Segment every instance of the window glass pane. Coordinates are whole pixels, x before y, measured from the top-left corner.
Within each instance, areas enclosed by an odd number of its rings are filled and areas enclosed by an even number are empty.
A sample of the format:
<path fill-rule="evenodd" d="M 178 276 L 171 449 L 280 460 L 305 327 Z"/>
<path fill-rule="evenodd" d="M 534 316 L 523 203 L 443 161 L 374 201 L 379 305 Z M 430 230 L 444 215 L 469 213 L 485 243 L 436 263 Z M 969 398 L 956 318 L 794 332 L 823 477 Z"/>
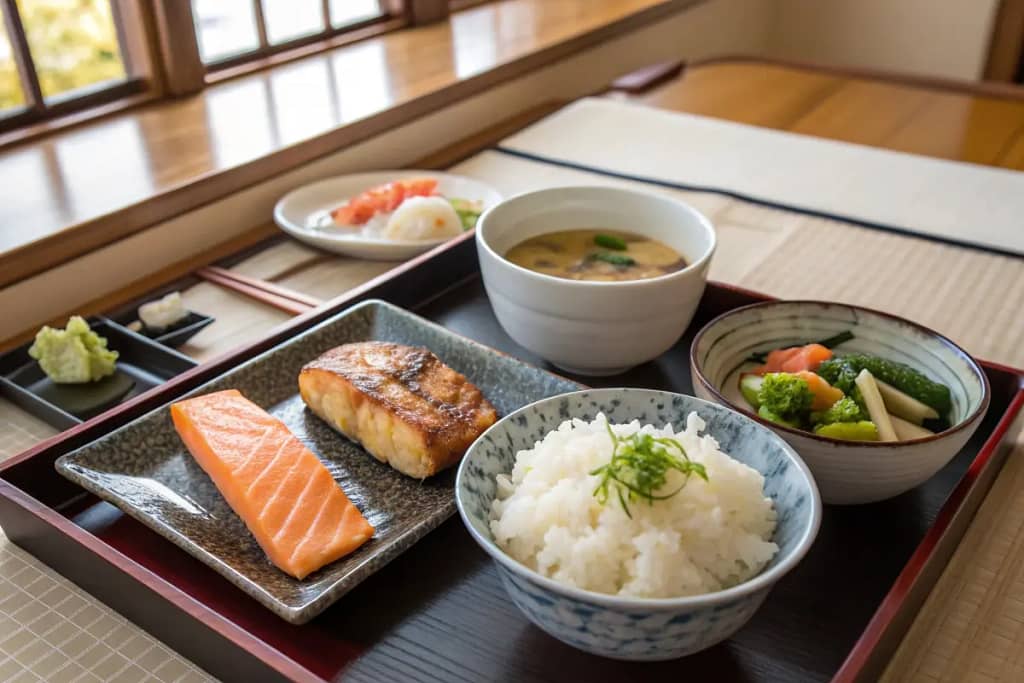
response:
<path fill-rule="evenodd" d="M 8 36 L 4 30 L 3 15 L 2 7 L 0 9 L 0 112 L 24 105 L 24 97 L 20 82 L 19 76 Z"/>
<path fill-rule="evenodd" d="M 329 7 L 332 26 L 336 28 L 345 25 L 377 17 L 383 14 L 378 0 L 330 0 Z"/>
<path fill-rule="evenodd" d="M 252 0 L 192 0 L 194 17 L 202 62 L 208 63 L 257 49 L 259 45 L 259 40 L 253 8 Z"/>
<path fill-rule="evenodd" d="M 322 5 L 320 0 L 262 0 L 268 40 L 272 44 L 277 44 L 312 34 L 324 31 L 322 15 Z"/>
<path fill-rule="evenodd" d="M 333 89 L 339 102 L 340 122 L 349 122 L 371 115 L 395 103 L 395 96 L 389 74 L 387 57 L 382 43 L 375 41 L 366 41 L 349 46 L 346 50 L 338 51 L 332 60 L 332 70 L 336 85 Z"/>
<path fill-rule="evenodd" d="M 333 95 L 334 90 L 328 61 L 324 59 L 294 61 L 285 68 L 269 72 L 267 76 L 270 90 L 270 105 L 274 111 L 272 118 L 277 128 L 277 144 L 290 145 L 310 137 L 311 133 L 329 130 L 337 125 L 337 108 Z M 301 102 L 303 106 L 295 106 L 295 102 Z"/>
<path fill-rule="evenodd" d="M 50 97 L 95 84 L 125 78 L 125 72 L 109 0 L 18 0 L 18 6 L 44 97 Z"/>

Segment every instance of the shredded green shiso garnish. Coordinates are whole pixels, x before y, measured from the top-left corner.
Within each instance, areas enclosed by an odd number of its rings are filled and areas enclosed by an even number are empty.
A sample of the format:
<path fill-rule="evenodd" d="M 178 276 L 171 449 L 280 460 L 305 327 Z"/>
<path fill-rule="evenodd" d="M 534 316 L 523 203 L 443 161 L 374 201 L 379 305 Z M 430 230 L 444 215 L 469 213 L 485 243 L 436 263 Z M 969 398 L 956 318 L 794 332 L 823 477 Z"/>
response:
<path fill-rule="evenodd" d="M 636 264 L 636 261 L 631 257 L 625 255 L 606 252 L 596 252 L 588 256 L 589 259 L 603 261 L 618 266 L 631 266 Z"/>
<path fill-rule="evenodd" d="M 602 505 L 606 504 L 613 490 L 627 516 L 632 517 L 628 504 L 640 498 L 645 499 L 651 505 L 657 500 L 665 500 L 679 493 L 693 473 L 707 482 L 708 478 L 704 465 L 690 460 L 683 447 L 677 440 L 666 437 L 655 437 L 646 433 L 637 432 L 625 438 L 619 438 L 606 421 L 606 428 L 612 441 L 613 451 L 609 463 L 589 472 L 602 478 L 593 494 Z M 685 479 L 677 489 L 666 494 L 657 493 L 666 483 L 669 470 L 676 470 L 684 474 Z"/>
<path fill-rule="evenodd" d="M 598 246 L 617 251 L 625 251 L 628 247 L 626 242 L 622 239 L 615 236 L 604 234 L 597 234 L 594 238 L 594 243 Z"/>

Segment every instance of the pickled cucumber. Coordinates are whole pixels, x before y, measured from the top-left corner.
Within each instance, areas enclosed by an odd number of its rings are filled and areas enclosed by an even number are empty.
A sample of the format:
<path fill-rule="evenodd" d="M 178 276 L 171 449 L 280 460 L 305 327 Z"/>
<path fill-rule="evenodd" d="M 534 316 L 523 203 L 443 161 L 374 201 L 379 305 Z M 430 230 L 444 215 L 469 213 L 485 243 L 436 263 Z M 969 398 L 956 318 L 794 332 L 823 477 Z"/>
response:
<path fill-rule="evenodd" d="M 820 425 L 813 430 L 815 434 L 826 437 L 845 440 L 862 441 L 878 441 L 878 435 L 877 429 L 874 423 L 869 421 L 861 421 L 857 422 L 840 422 L 824 425 Z"/>
<path fill-rule="evenodd" d="M 739 386 L 741 393 L 744 398 L 752 407 L 756 409 L 760 407 L 760 401 L 759 396 L 764 380 L 762 376 L 748 373 L 741 375 Z"/>
<path fill-rule="evenodd" d="M 951 410 L 952 404 L 949 388 L 930 379 L 916 369 L 901 363 L 865 354 L 849 354 L 824 361 L 818 369 L 818 373 L 831 384 L 849 394 L 856 377 L 862 370 L 866 369 L 877 378 L 936 410 L 942 416 L 947 416 Z"/>

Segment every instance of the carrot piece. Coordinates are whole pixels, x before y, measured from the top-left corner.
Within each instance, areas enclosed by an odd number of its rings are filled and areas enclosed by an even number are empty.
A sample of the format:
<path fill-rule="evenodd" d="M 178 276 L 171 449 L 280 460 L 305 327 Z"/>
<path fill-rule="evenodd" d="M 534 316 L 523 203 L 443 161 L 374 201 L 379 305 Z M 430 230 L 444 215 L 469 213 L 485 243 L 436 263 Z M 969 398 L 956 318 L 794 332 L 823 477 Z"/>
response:
<path fill-rule="evenodd" d="M 840 389 L 831 386 L 825 380 L 815 373 L 808 371 L 797 371 L 795 375 L 805 380 L 814 398 L 811 407 L 811 411 L 821 411 L 826 410 L 845 395 Z"/>

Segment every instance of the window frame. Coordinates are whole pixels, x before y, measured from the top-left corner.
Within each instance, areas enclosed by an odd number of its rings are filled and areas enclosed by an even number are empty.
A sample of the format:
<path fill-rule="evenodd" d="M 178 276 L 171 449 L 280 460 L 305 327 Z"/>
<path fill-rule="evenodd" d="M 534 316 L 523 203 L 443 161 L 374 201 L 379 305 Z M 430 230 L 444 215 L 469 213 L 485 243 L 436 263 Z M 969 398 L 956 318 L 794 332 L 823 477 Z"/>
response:
<path fill-rule="evenodd" d="M 491 0 L 378 0 L 383 15 L 337 27 L 331 26 L 329 0 L 320 0 L 326 27 L 323 31 L 205 64 L 201 59 L 191 0 L 144 2 L 137 0 L 109 0 L 126 75 L 124 79 L 99 83 L 71 91 L 67 97 L 50 98 L 49 104 L 42 97 L 16 0 L 0 0 L 5 19 L 0 29 L 7 31 L 25 98 L 25 104 L 0 115 L 0 150 L 42 137 L 52 132 L 92 121 L 142 104 L 195 93 L 212 84 L 402 28 L 417 26 L 447 19 L 449 12 Z M 252 0 L 262 12 L 261 0 Z"/>
<path fill-rule="evenodd" d="M 377 1 L 382 13 L 378 16 L 336 27 L 330 22 L 330 0 L 321 0 L 321 18 L 323 29 L 317 32 L 299 36 L 281 43 L 273 44 L 269 42 L 262 0 L 251 0 L 257 32 L 258 43 L 255 49 L 203 63 L 208 76 L 216 74 L 221 71 L 234 70 L 241 65 L 256 62 L 280 63 L 281 59 L 274 61 L 270 58 L 314 45 L 321 49 L 330 48 L 339 36 L 388 23 L 388 30 L 402 26 L 404 22 L 397 24 L 393 23 L 398 17 L 394 16 L 387 3 Z M 307 50 L 297 54 L 303 56 L 312 52 Z"/>
<path fill-rule="evenodd" d="M 493 0 L 449 0 L 449 11 L 452 13 L 472 8 L 481 5 L 495 1 Z"/>
<path fill-rule="evenodd" d="M 3 12 L 3 27 L 9 40 L 25 102 L 22 106 L 0 116 L 0 133 L 4 133 L 124 99 L 143 93 L 147 87 L 146 79 L 136 69 L 145 59 L 135 59 L 126 36 L 121 0 L 109 0 L 118 42 L 120 57 L 126 74 L 125 78 L 98 82 L 50 98 L 48 103 L 42 92 L 38 74 L 16 0 L 0 0 L 0 8 Z"/>

